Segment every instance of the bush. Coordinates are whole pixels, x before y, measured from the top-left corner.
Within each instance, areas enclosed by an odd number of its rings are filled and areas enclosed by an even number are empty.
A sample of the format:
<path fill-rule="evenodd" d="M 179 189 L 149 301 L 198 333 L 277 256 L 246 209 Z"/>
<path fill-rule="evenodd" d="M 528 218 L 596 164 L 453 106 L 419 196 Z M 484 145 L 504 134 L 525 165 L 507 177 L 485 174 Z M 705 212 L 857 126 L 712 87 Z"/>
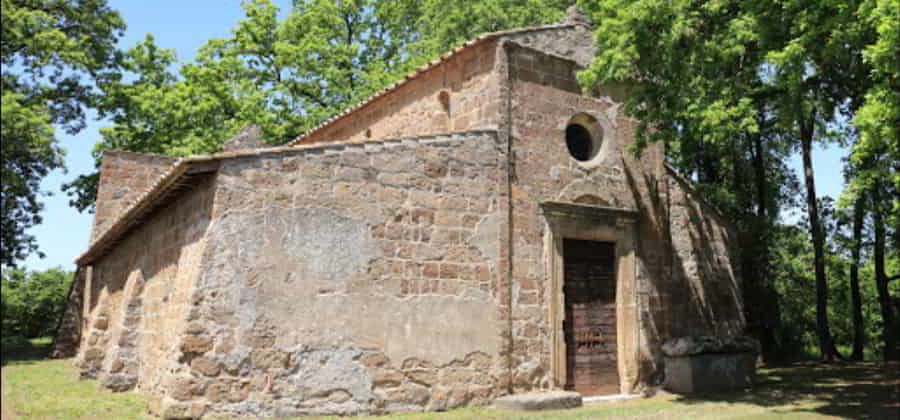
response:
<path fill-rule="evenodd" d="M 65 305 L 71 281 L 73 277 L 72 273 L 65 271 L 60 268 L 52 268 L 41 271 L 27 271 L 16 269 L 8 269 L 4 270 L 0 279 L 2 286 L 2 303 L 0 303 L 0 315 L 2 315 L 2 336 L 11 338 L 17 336 L 30 338 L 53 335 Z"/>

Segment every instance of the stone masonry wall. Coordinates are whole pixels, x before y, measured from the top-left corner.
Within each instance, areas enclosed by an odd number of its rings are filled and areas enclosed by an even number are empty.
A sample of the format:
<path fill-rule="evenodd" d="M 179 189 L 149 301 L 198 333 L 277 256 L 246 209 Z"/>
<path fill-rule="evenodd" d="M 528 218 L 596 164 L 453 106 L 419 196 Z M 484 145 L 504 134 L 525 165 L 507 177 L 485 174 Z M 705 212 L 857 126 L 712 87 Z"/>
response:
<path fill-rule="evenodd" d="M 83 327 L 85 326 L 84 311 L 84 294 L 85 280 L 88 270 L 83 268 L 79 268 L 74 275 L 63 313 L 54 338 L 53 349 L 51 356 L 55 358 L 61 358 L 74 357 L 77 353 L 81 340 Z"/>
<path fill-rule="evenodd" d="M 324 141 L 343 141 L 358 142 L 370 140 L 417 136 L 482 129 L 496 129 L 500 96 L 498 92 L 497 74 L 494 70 L 496 59 L 496 41 L 486 41 L 477 46 L 465 50 L 410 80 L 405 84 L 352 112 L 352 117 L 341 118 L 304 139 L 303 144 Z"/>
<path fill-rule="evenodd" d="M 162 393 L 161 381 L 176 360 L 178 338 L 183 331 L 191 294 L 205 242 L 203 238 L 211 216 L 213 179 L 209 177 L 200 180 L 197 185 L 154 213 L 111 251 L 93 263 L 90 276 L 85 279 L 84 296 L 86 325 L 76 363 L 83 377 L 97 377 L 106 388 L 121 391 L 136 387 L 151 394 Z"/>
<path fill-rule="evenodd" d="M 543 201 L 558 201 L 634 209 L 639 211 L 636 274 L 640 307 L 646 310 L 664 310 L 661 305 L 666 271 L 666 234 L 665 215 L 657 178 L 662 166 L 662 147 L 650 146 L 638 160 L 623 151 L 632 140 L 632 132 L 635 122 L 624 115 L 619 104 L 606 97 L 591 98 L 580 95 L 575 76 L 578 67 L 576 62 L 509 43 L 507 47 L 512 88 L 512 148 L 513 152 L 512 221 L 514 236 L 512 244 L 513 290 L 513 343 L 514 389 L 548 388 L 551 383 L 550 295 L 548 264 L 544 238 L 549 227 L 538 206 Z M 568 154 L 564 130 L 575 114 L 587 114 L 603 131 L 603 141 L 608 143 L 601 161 L 588 166 L 579 163 Z M 657 334 L 666 335 L 651 325 L 653 313 L 644 313 L 640 320 L 640 331 L 624 331 L 627 342 L 641 340 L 636 349 L 630 345 L 624 352 L 639 351 L 641 362 L 651 366 L 639 368 L 643 372 L 652 370 L 654 356 L 647 350 L 660 344 Z M 634 381 L 646 382 L 646 378 L 622 378 Z M 635 290 L 619 290 L 630 297 Z M 630 392 L 634 383 L 626 387 Z"/>
<path fill-rule="evenodd" d="M 107 228 L 136 198 L 149 189 L 152 184 L 177 160 L 171 157 L 113 150 L 108 150 L 103 153 L 96 201 L 96 205 L 92 235 L 92 240 Z"/>
<path fill-rule="evenodd" d="M 671 196 L 671 222 L 673 257 L 670 317 L 679 321 L 672 323 L 671 333 L 673 337 L 693 335 L 737 335 L 743 332 L 745 325 L 742 295 L 739 278 L 739 261 L 736 232 L 728 228 L 727 224 L 717 211 L 704 203 L 701 198 L 688 183 L 670 170 L 667 177 Z"/>
<path fill-rule="evenodd" d="M 583 68 L 588 66 L 593 60 L 595 49 L 592 28 L 582 25 L 568 25 L 521 32 L 505 36 L 504 38 L 518 45 L 572 61 L 578 66 Z"/>
<path fill-rule="evenodd" d="M 173 373 L 159 409 L 163 415 L 290 416 L 313 414 L 352 414 L 445 409 L 466 404 L 485 404 L 506 391 L 506 360 L 502 347 L 505 320 L 497 318 L 498 247 L 505 215 L 497 209 L 507 182 L 501 170 L 505 147 L 499 147 L 494 132 L 470 132 L 450 135 L 337 146 L 316 147 L 223 161 L 219 174 L 212 227 L 186 334 L 180 343 L 178 359 L 185 363 Z"/>

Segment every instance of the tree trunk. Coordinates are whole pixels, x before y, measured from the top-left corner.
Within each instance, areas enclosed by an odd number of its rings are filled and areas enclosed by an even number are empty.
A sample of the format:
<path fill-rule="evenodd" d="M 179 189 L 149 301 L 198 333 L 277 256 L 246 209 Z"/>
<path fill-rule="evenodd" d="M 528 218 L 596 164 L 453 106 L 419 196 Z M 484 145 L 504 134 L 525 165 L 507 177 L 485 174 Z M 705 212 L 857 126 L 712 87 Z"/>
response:
<path fill-rule="evenodd" d="M 863 360 L 864 344 L 865 335 L 864 328 L 864 323 L 861 305 L 861 296 L 859 284 L 859 267 L 862 242 L 862 233 L 865 213 L 864 206 L 864 199 L 858 198 L 855 203 L 853 213 L 853 230 L 852 259 L 850 269 L 850 279 L 851 299 L 853 320 L 853 347 L 850 359 L 857 361 Z"/>
<path fill-rule="evenodd" d="M 825 269 L 824 244 L 824 237 L 818 211 L 811 154 L 815 112 L 808 120 L 800 118 L 800 134 L 805 183 L 806 187 L 807 209 L 809 221 L 809 227 L 814 250 L 814 262 L 816 297 L 816 331 L 818 338 L 822 361 L 834 361 L 838 356 L 829 327 L 827 308 L 828 294 L 828 287 Z"/>
<path fill-rule="evenodd" d="M 751 248 L 754 252 L 756 260 L 756 295 L 759 301 L 753 303 L 762 307 L 760 330 L 758 336 L 762 345 L 762 359 L 768 363 L 776 362 L 781 359 L 781 345 L 778 334 L 781 329 L 780 321 L 780 309 L 778 299 L 769 276 L 769 230 L 767 182 L 765 167 L 765 159 L 762 134 L 756 133 L 753 137 L 753 157 L 754 181 L 756 190 L 756 218 L 755 247 Z"/>
<path fill-rule="evenodd" d="M 885 238 L 886 234 L 882 211 L 880 204 L 880 185 L 876 184 L 872 192 L 873 203 L 877 206 L 873 210 L 873 219 L 875 243 L 874 248 L 874 259 L 876 283 L 879 301 L 881 307 L 884 345 L 883 353 L 884 361 L 897 360 L 897 330 L 894 324 L 894 313 L 888 286 L 889 281 L 885 269 Z"/>

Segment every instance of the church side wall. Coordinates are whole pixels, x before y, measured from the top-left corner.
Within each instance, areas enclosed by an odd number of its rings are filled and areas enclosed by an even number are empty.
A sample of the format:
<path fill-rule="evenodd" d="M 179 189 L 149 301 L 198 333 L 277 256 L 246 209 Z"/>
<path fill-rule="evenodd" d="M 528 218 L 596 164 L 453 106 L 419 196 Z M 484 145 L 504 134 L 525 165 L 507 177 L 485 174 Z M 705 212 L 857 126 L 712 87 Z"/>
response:
<path fill-rule="evenodd" d="M 550 319 L 554 292 L 551 288 L 551 253 L 547 240 L 551 228 L 541 210 L 540 203 L 550 201 L 588 204 L 637 210 L 634 280 L 621 285 L 616 292 L 622 296 L 619 315 L 627 325 L 641 327 L 629 329 L 619 328 L 620 361 L 625 393 L 635 391 L 656 369 L 659 357 L 651 351 L 667 333 L 664 309 L 667 302 L 666 232 L 664 204 L 660 190 L 664 185 L 658 176 L 662 168 L 662 147 L 650 146 L 638 160 L 625 151 L 632 140 L 635 122 L 625 116 L 620 104 L 607 97 L 593 98 L 582 96 L 575 79 L 577 63 L 513 44 L 507 44 L 512 88 L 511 114 L 512 118 L 511 138 L 513 158 L 512 213 L 513 239 L 512 243 L 513 337 L 514 390 L 520 391 L 564 385 L 552 374 L 553 334 Z M 586 167 L 571 157 L 566 147 L 565 130 L 571 118 L 580 113 L 589 115 L 604 132 L 603 141 L 607 143 L 602 160 Z M 620 231 L 618 240 L 630 247 L 633 240 Z"/>
<path fill-rule="evenodd" d="M 323 141 L 341 141 L 358 142 L 372 140 L 426 135 L 484 129 L 496 129 L 500 98 L 495 68 L 496 58 L 496 41 L 489 40 L 454 55 L 446 61 L 420 74 L 396 89 L 353 111 L 351 117 L 342 118 L 304 139 L 301 143 L 313 143 Z"/>
<path fill-rule="evenodd" d="M 505 320 L 498 318 L 499 239 L 506 214 L 498 210 L 507 184 L 501 166 L 505 159 L 494 132 L 470 132 L 441 136 L 304 149 L 223 161 L 219 174 L 213 223 L 190 318 L 189 334 L 182 339 L 179 356 L 191 369 L 173 377 L 163 411 L 170 413 L 200 412 L 228 416 L 292 416 L 314 414 L 350 414 L 445 409 L 466 404 L 485 404 L 506 391 L 507 360 L 502 349 Z"/>
<path fill-rule="evenodd" d="M 699 195 L 687 182 L 668 169 L 667 176 L 671 197 L 671 225 L 673 250 L 672 283 L 676 286 L 671 288 L 672 300 L 671 317 L 680 321 L 672 324 L 672 337 L 695 335 L 735 335 L 743 333 L 745 325 L 742 294 L 739 276 L 739 263 L 737 235 L 714 209 L 704 203 Z"/>
<path fill-rule="evenodd" d="M 212 179 L 204 178 L 190 190 L 173 199 L 171 203 L 156 211 L 107 254 L 93 262 L 83 290 L 85 327 L 77 362 L 84 377 L 98 377 L 106 388 L 122 391 L 137 387 L 154 395 L 163 394 L 163 379 L 174 363 L 175 345 L 183 332 L 192 288 L 196 279 L 200 256 L 205 246 L 204 235 L 209 222 L 212 202 Z"/>

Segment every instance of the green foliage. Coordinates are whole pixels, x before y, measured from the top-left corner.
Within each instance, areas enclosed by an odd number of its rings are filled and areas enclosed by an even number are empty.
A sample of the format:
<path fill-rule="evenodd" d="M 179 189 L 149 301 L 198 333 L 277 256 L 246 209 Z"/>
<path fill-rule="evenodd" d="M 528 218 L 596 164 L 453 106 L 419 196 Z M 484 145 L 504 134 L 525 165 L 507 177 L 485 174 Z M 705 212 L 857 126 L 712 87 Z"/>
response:
<path fill-rule="evenodd" d="M 63 166 L 63 150 L 57 145 L 52 124 L 56 124 L 72 134 L 85 126 L 85 109 L 93 105 L 98 96 L 92 82 L 114 69 L 117 55 L 115 44 L 124 27 L 121 17 L 107 7 L 105 0 L 2 0 L 2 36 L 0 44 L 2 107 L 2 191 L 0 195 L 2 202 L 2 246 L 0 250 L 0 265 L 12 266 L 32 252 L 38 251 L 33 236 L 27 234 L 26 229 L 41 222 L 40 181 L 48 172 Z"/>
<path fill-rule="evenodd" d="M 28 254 L 38 250 L 34 236 L 27 233 L 26 229 L 41 222 L 40 210 L 44 207 L 38 199 L 40 180 L 51 170 L 62 166 L 62 151 L 55 143 L 47 108 L 37 104 L 28 104 L 23 95 L 11 91 L 2 93 L 2 125 L 0 125 L 0 149 L 3 163 L 0 172 L 0 204 L 3 208 L 0 220 L 0 265 L 15 267 L 17 261 L 25 258 Z"/>
<path fill-rule="evenodd" d="M 419 19 L 414 29 L 418 34 L 409 47 L 413 61 L 421 63 L 483 33 L 492 32 L 506 29 L 539 25 L 559 21 L 568 7 L 574 4 L 574 0 L 423 0 L 419 6 Z"/>
<path fill-rule="evenodd" d="M 120 15 L 108 7 L 105 0 L 2 0 L 2 42 L 0 46 L 3 67 L 2 84 L 4 92 L 11 91 L 22 94 L 30 105 L 45 104 L 53 122 L 73 133 L 84 127 L 85 109 L 98 97 L 91 87 L 93 79 L 114 70 L 117 53 L 115 45 L 125 26 Z"/>
<path fill-rule="evenodd" d="M 881 196 L 893 198 L 877 204 L 892 217 L 891 226 L 900 226 L 900 52 L 900 2 L 893 0 L 871 0 L 861 3 L 858 14 L 863 21 L 875 28 L 878 35 L 871 43 L 865 46 L 864 58 L 871 68 L 869 75 L 873 82 L 871 87 L 865 94 L 863 104 L 856 114 L 854 122 L 859 131 L 859 139 L 853 146 L 851 162 L 859 171 L 850 181 L 846 198 L 848 202 L 856 196 L 881 187 L 886 193 Z"/>
<path fill-rule="evenodd" d="M 893 0 L 834 0 L 825 2 L 718 0 L 712 1 L 610 0 L 580 3 L 596 24 L 597 57 L 590 67 L 578 75 L 587 90 L 609 83 L 626 87 L 625 111 L 639 120 L 635 153 L 653 141 L 666 142 L 669 162 L 698 183 L 702 193 L 736 222 L 742 237 L 744 273 L 751 326 L 758 323 L 762 332 L 775 328 L 764 319 L 772 299 L 766 289 L 770 283 L 782 300 L 780 306 L 784 312 L 783 338 L 800 337 L 817 329 L 807 324 L 813 303 L 819 303 L 818 331 L 823 348 L 828 348 L 828 318 L 835 320 L 835 335 L 844 342 L 848 332 L 847 253 L 841 253 L 816 222 L 816 199 L 813 188 L 807 190 L 811 223 L 806 223 L 820 264 L 803 260 L 804 238 L 787 233 L 777 220 L 781 211 L 794 205 L 797 184 L 782 162 L 802 144 L 805 152 L 813 142 L 852 144 L 851 178 L 843 206 L 872 191 L 889 198 L 868 207 L 877 214 L 895 213 L 888 235 L 897 239 L 898 180 L 900 109 L 900 57 L 897 53 L 900 40 L 900 3 Z M 865 298 L 872 298 L 872 278 L 861 277 Z M 819 268 L 815 284 L 803 282 L 815 266 Z M 828 295 L 833 297 L 832 305 L 824 307 Z M 811 166 L 806 180 L 813 182 Z M 819 291 L 811 296 L 810 287 Z"/>
<path fill-rule="evenodd" d="M 815 303 L 814 274 L 809 268 L 813 262 L 813 250 L 807 234 L 806 220 L 797 225 L 779 225 L 774 229 L 773 242 L 774 257 L 772 262 L 774 283 L 782 312 L 782 329 L 778 332 L 790 359 L 805 359 L 818 357 L 818 352 L 815 331 Z M 823 220 L 829 239 L 826 266 L 828 272 L 830 303 L 828 310 L 835 341 L 849 349 L 853 339 L 852 311 L 849 280 L 849 268 L 851 261 L 851 237 L 849 221 L 842 219 L 843 215 L 834 210 L 829 200 L 822 200 L 820 204 L 823 209 Z M 874 275 L 874 263 L 869 252 L 864 254 L 860 269 L 860 283 L 866 354 L 868 360 L 880 355 L 883 342 L 880 338 L 883 331 Z M 864 237 L 869 237 L 872 232 L 864 232 Z M 894 293 L 900 292 L 899 287 Z"/>
<path fill-rule="evenodd" d="M 58 268 L 52 268 L 42 271 L 27 271 L 16 269 L 4 270 L 1 281 L 2 287 L 2 303 L 0 311 L 2 315 L 2 333 L 4 337 L 17 336 L 32 338 L 53 335 L 58 322 L 65 306 L 73 274 Z"/>

